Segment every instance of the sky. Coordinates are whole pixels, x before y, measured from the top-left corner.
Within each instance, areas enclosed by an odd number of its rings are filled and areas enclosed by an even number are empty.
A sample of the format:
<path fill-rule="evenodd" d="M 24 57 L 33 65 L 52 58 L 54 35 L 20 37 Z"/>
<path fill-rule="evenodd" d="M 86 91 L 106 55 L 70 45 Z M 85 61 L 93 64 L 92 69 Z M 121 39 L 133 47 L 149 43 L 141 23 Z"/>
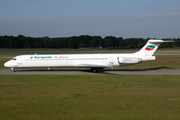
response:
<path fill-rule="evenodd" d="M 52 38 L 55 37 L 69 37 L 82 35 L 99 36 L 105 37 L 106 36 L 111 36 L 127 38 L 155 38 L 159 39 L 166 38 L 180 38 L 180 0 L 1 0 L 0 5 L 0 35 L 11 35 L 16 36 L 21 35 L 33 37 L 43 37 L 48 36 Z"/>

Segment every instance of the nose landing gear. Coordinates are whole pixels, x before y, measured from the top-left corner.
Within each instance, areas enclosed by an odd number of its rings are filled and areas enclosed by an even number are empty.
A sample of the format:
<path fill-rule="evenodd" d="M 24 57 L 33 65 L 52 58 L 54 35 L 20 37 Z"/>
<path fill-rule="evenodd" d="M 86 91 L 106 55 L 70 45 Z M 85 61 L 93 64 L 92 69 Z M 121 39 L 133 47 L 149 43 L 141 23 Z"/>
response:
<path fill-rule="evenodd" d="M 11 71 L 14 72 L 15 72 L 14 68 L 11 68 Z"/>

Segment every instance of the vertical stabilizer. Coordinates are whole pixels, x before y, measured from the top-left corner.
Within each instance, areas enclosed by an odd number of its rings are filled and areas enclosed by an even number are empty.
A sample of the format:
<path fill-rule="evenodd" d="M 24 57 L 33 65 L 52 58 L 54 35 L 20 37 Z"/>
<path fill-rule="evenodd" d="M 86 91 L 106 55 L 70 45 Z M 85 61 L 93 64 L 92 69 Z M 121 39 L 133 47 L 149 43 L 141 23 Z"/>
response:
<path fill-rule="evenodd" d="M 167 41 L 159 40 L 148 40 L 148 41 L 144 47 L 142 49 L 135 53 L 137 55 L 143 57 L 148 57 L 152 56 L 157 49 L 161 43 L 166 42 Z"/>

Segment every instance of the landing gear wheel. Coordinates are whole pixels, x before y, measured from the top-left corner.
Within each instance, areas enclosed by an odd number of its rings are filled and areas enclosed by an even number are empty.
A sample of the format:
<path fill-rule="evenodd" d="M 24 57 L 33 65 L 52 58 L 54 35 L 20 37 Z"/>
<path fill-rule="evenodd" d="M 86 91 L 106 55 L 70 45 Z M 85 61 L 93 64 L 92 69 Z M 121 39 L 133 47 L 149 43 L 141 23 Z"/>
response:
<path fill-rule="evenodd" d="M 95 73 L 97 72 L 97 69 L 93 68 L 91 68 L 91 71 Z"/>
<path fill-rule="evenodd" d="M 96 73 L 98 71 L 95 69 L 93 69 L 93 72 Z"/>
<path fill-rule="evenodd" d="M 14 68 L 11 68 L 11 71 L 14 72 L 15 72 Z"/>

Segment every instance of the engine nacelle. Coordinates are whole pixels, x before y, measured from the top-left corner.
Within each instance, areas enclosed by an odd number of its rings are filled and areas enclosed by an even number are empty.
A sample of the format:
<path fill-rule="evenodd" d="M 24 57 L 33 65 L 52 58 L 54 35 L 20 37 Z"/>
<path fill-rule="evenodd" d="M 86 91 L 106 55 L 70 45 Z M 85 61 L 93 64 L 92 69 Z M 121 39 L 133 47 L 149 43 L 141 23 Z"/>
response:
<path fill-rule="evenodd" d="M 141 58 L 129 57 L 119 57 L 118 60 L 119 64 L 134 64 L 142 62 L 142 59 Z"/>

